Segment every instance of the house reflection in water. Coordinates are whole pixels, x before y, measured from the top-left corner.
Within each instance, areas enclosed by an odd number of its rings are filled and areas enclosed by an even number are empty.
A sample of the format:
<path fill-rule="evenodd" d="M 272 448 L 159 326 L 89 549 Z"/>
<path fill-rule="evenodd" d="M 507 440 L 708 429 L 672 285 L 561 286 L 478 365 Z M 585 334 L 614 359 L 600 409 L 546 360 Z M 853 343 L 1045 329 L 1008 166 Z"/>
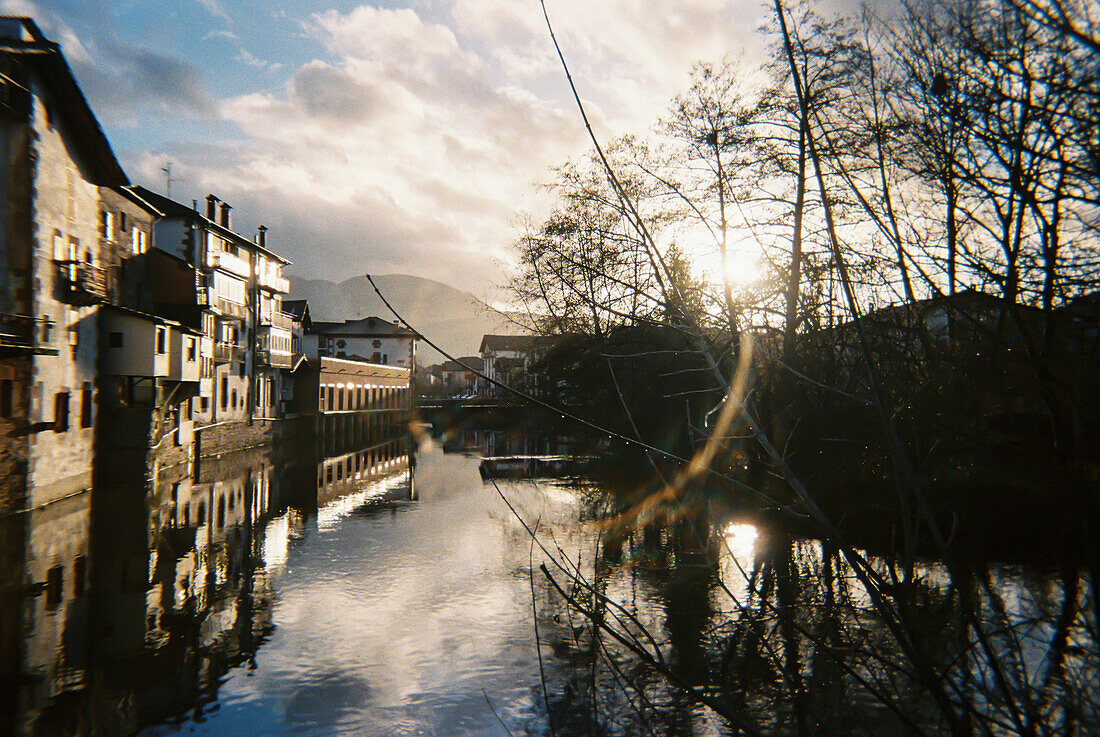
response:
<path fill-rule="evenodd" d="M 0 735 L 130 734 L 146 725 L 191 716 L 215 699 L 226 672 L 250 660 L 273 628 L 273 571 L 285 560 L 288 536 L 314 513 L 323 518 L 332 507 L 414 497 L 409 439 L 395 436 L 367 448 L 351 449 L 332 457 L 310 457 L 299 448 L 291 462 L 270 449 L 205 460 L 190 475 L 182 465 L 145 480 L 114 483 L 0 520 L 4 556 L 0 595 L 0 672 L 5 688 Z M 24 541 L 18 555 L 12 542 Z"/>

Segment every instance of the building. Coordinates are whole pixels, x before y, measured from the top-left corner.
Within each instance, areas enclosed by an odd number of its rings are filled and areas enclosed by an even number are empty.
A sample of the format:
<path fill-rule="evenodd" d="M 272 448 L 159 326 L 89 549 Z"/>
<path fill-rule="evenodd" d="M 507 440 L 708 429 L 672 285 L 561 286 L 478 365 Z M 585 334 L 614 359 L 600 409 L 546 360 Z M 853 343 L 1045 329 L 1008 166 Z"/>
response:
<path fill-rule="evenodd" d="M 547 339 L 542 336 L 528 335 L 484 335 L 479 348 L 479 353 L 484 363 L 484 373 L 490 380 L 521 389 L 528 386 L 528 379 L 531 366 L 548 344 Z M 504 391 L 488 381 L 487 392 L 495 396 L 500 396 Z"/>
<path fill-rule="evenodd" d="M 394 322 L 387 321 L 377 317 L 368 317 L 342 322 L 312 322 L 312 329 L 307 335 L 307 353 L 316 351 L 316 354 L 383 365 L 399 366 L 410 369 L 415 367 L 415 349 L 418 336 L 415 332 Z"/>
<path fill-rule="evenodd" d="M 109 285 L 100 235 L 101 192 L 106 188 L 123 188 L 128 182 L 57 45 L 47 41 L 29 18 L 2 18 L 0 22 L 0 144 L 6 166 L 0 169 L 0 222 L 4 230 L 0 242 L 0 385 L 1 485 L 9 491 L 17 487 L 31 495 L 30 505 L 42 504 L 91 487 L 93 438 L 96 415 L 97 311 L 108 298 Z"/>
<path fill-rule="evenodd" d="M 202 424 L 281 418 L 292 369 L 295 319 L 283 310 L 282 301 L 290 286 L 281 269 L 290 262 L 267 247 L 266 227 L 260 226 L 252 240 L 232 230 L 231 206 L 212 194 L 206 197 L 204 212 L 136 186 L 133 191 L 164 214 L 155 224 L 154 248 L 159 254 L 152 265 L 158 281 L 158 295 L 154 312 L 172 317 L 199 330 L 211 347 L 209 361 L 203 364 L 199 391 L 191 414 Z"/>
<path fill-rule="evenodd" d="M 439 366 L 439 372 L 445 390 L 453 396 L 479 393 L 482 389 L 483 382 L 479 374 L 483 369 L 484 364 L 483 359 L 477 356 L 468 356 L 453 360 L 446 361 Z"/>

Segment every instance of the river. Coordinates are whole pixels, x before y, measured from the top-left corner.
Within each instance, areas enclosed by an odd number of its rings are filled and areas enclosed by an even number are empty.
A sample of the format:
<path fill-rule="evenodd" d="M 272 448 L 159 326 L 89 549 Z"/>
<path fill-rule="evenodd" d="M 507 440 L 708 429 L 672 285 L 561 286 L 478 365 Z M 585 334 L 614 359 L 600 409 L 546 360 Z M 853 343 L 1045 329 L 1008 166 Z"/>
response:
<path fill-rule="evenodd" d="M 501 433 L 452 439 L 447 453 L 437 440 L 396 437 L 370 447 L 318 458 L 299 451 L 258 451 L 212 460 L 198 469 L 161 471 L 108 501 L 73 498 L 60 507 L 33 511 L 25 527 L 28 577 L 46 581 L 19 599 L 5 595 L 5 617 L 21 615 L 19 713 L 14 734 L 279 735 L 736 734 L 733 710 L 783 733 L 811 718 L 822 734 L 904 734 L 914 714 L 934 731 L 935 705 L 874 612 L 874 600 L 844 559 L 816 540 L 790 537 L 730 510 L 619 534 L 606 492 L 569 474 L 571 459 L 552 441 L 512 443 Z M 998 628 L 989 647 L 1018 653 L 1022 680 L 1052 678 L 1043 661 L 1053 644 L 1062 650 L 1057 678 L 1071 686 L 1079 704 L 1045 707 L 1084 725 L 1096 718 L 1087 674 L 1096 670 L 1086 582 L 1037 566 L 992 564 L 977 572 L 993 597 L 983 601 L 981 585 L 970 588 L 983 607 L 1001 606 L 989 625 L 1010 623 L 1011 643 Z M 991 721 L 1013 724 L 980 651 L 952 644 L 964 631 L 955 620 L 960 586 L 937 561 L 920 564 L 917 609 L 929 627 L 924 636 L 944 638 L 935 663 L 949 674 L 961 666 L 964 685 L 954 697 Z M 34 568 L 41 550 L 75 563 L 57 574 Z M 883 684 L 893 687 L 892 706 L 880 703 Z M 664 667 L 678 675 L 680 688 L 670 688 Z M 652 651 L 667 661 L 647 664 Z"/>

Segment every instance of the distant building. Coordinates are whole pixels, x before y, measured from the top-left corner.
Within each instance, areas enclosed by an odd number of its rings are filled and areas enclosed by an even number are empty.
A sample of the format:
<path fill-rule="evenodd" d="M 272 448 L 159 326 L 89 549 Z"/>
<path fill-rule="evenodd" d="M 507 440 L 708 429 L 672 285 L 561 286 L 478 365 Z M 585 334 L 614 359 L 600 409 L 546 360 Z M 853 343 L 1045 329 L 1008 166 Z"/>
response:
<path fill-rule="evenodd" d="M 510 386 L 520 388 L 528 386 L 529 372 L 531 366 L 548 344 L 547 337 L 532 335 L 484 335 L 480 345 L 479 352 L 484 364 L 484 372 L 489 379 Z M 498 397 L 503 391 L 499 387 L 491 384 L 488 388 L 488 393 Z"/>
<path fill-rule="evenodd" d="M 469 356 L 445 362 L 439 366 L 439 373 L 446 391 L 453 395 L 470 394 L 480 393 L 483 389 L 483 381 L 477 372 L 483 372 L 484 366 L 483 359 L 477 356 Z"/>
<path fill-rule="evenodd" d="M 306 352 L 316 351 L 317 355 L 413 369 L 416 362 L 415 348 L 418 336 L 415 332 L 396 323 L 376 317 L 369 317 L 342 322 L 313 322 L 311 331 L 306 334 Z"/>

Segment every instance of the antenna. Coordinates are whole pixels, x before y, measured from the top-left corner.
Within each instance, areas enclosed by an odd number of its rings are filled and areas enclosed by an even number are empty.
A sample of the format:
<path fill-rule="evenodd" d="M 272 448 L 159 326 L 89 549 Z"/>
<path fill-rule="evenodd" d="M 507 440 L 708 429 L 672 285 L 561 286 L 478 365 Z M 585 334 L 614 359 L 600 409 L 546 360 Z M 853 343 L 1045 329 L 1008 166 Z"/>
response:
<path fill-rule="evenodd" d="M 171 188 L 173 180 L 174 181 L 178 182 L 183 181 L 182 178 L 173 178 L 171 175 L 171 169 L 172 165 L 169 160 L 160 170 L 165 173 L 166 189 L 166 197 L 171 200 Z"/>

